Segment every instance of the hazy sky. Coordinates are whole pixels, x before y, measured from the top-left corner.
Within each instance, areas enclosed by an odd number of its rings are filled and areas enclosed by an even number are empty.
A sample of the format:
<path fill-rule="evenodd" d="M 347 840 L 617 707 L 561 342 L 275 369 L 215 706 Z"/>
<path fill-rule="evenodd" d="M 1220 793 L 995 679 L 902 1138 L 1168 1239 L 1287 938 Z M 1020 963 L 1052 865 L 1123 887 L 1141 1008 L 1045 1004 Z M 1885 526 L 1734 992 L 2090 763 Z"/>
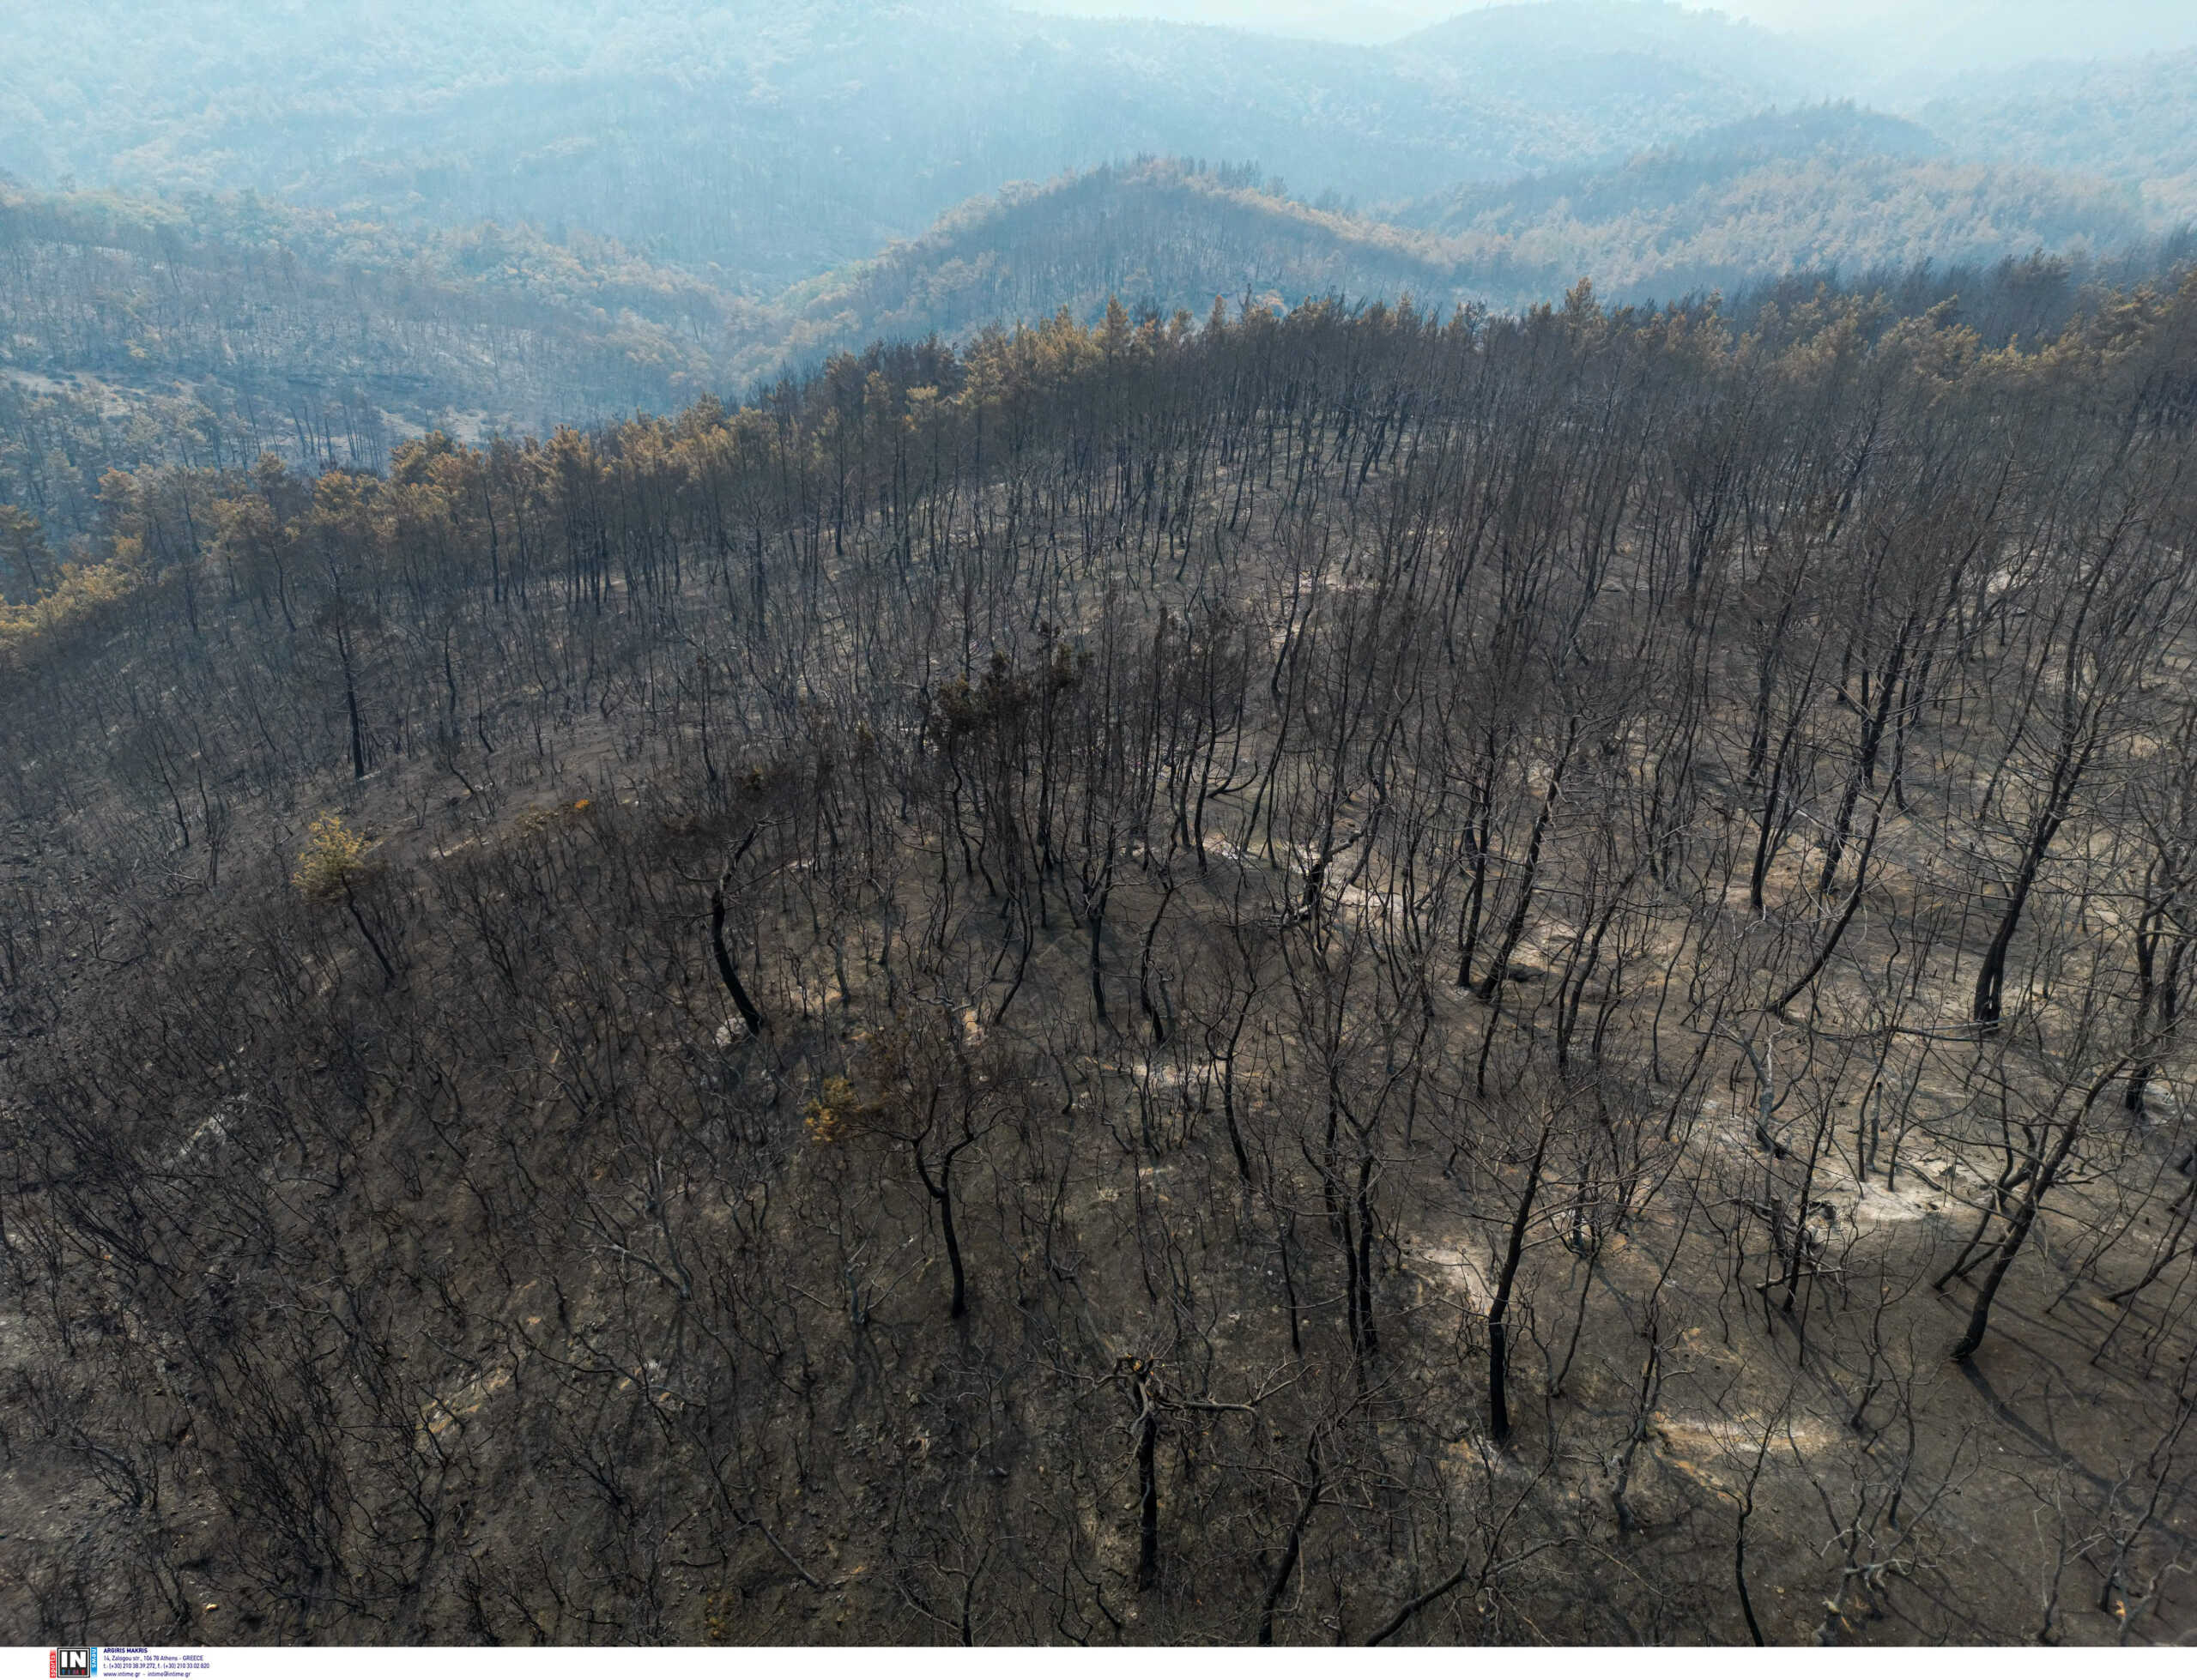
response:
<path fill-rule="evenodd" d="M 1022 0 L 1027 9 L 1099 15 L 1135 15 L 1371 40 L 1389 39 L 1475 7 L 1475 0 Z M 1891 9 L 1884 0 L 1850 0 L 1845 5 L 1825 5 L 1818 0 L 1754 0 L 1719 9 L 1779 26 L 1831 9 L 1875 13 Z"/>
<path fill-rule="evenodd" d="M 1998 59 L 2042 56 L 2088 57 L 2197 45 L 2197 0 L 1728 0 L 1713 9 L 1776 28 L 1846 37 L 1893 54 L 1918 51 Z M 1129 15 L 1245 27 L 1365 41 L 1389 40 L 1490 0 L 1016 0 L 1029 9 L 1092 15 Z"/>

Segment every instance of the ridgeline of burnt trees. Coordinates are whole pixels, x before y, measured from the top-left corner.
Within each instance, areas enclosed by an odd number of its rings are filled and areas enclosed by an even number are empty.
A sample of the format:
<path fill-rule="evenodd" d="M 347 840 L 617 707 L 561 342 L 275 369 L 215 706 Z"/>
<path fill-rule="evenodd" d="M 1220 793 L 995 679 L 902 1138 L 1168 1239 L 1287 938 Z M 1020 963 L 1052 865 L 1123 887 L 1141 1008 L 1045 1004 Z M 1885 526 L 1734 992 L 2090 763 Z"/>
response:
<path fill-rule="evenodd" d="M 1403 307 L 1105 320 L 843 358 L 756 404 L 475 450 L 436 437 L 396 449 L 387 474 L 161 470 L 106 482 L 97 555 L 0 621 L 0 1598 L 16 1621 L 154 1641 L 2158 1641 L 2191 1625 L 2197 1203 L 2183 1016 L 2194 932 L 2197 283 L 2133 290 L 2019 351 L 1831 294 L 1758 309 L 1744 337 L 1709 309 L 1428 318 Z"/>

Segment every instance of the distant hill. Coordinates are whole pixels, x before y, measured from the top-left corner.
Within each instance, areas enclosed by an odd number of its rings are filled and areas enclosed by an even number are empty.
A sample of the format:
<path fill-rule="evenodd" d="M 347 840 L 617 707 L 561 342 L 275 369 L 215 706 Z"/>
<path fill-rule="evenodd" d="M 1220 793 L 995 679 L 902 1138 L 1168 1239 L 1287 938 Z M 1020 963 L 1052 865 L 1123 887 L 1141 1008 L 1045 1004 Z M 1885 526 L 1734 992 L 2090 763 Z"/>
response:
<path fill-rule="evenodd" d="M 2128 59 L 2152 51 L 2174 51 L 2197 46 L 2197 9 L 2182 0 L 1899 0 L 1899 4 L 1868 7 L 1851 23 L 1837 21 L 1844 8 L 1816 7 L 1813 27 L 1873 72 L 1872 98 L 1883 103 L 1922 88 L 1967 98 L 1982 77 L 2025 66 L 2074 69 L 2099 60 Z"/>
<path fill-rule="evenodd" d="M 1917 114 L 1960 153 L 2101 175 L 2136 186 L 2156 216 L 2197 219 L 2197 49 L 2095 64 L 2047 63 L 2010 71 L 1927 104 Z"/>
<path fill-rule="evenodd" d="M 1554 298 L 1583 275 L 1611 299 L 1662 298 L 1744 285 L 1788 272 L 1902 270 L 1920 263 L 1990 263 L 2036 251 L 2109 251 L 2144 237 L 2150 227 L 2131 193 L 2043 170 L 1948 160 L 1926 130 L 1900 119 L 1838 106 L 1760 117 L 1612 169 L 1532 175 L 1501 186 L 1468 186 L 1401 208 L 1387 221 L 1316 208 L 1265 191 L 1246 172 L 1207 170 L 1169 160 L 1107 167 L 971 202 L 917 239 L 789 293 L 779 303 L 784 328 L 742 354 L 745 371 L 892 336 L 965 335 L 990 321 L 1033 321 L 1062 307 L 1087 321 L 1112 297 L 1163 315 L 1247 297 L 1294 304 L 1311 296 L 1395 299 L 1407 293 L 1427 308 L 1470 302 L 1507 310 Z"/>
<path fill-rule="evenodd" d="M 0 501 L 30 507 L 58 534 L 87 529 L 104 468 L 160 461 L 212 467 L 246 463 L 268 449 L 300 463 L 379 467 L 393 440 L 440 426 L 464 438 L 682 405 L 728 378 L 729 345 L 771 330 L 757 311 L 690 276 L 654 266 L 611 242 L 580 236 L 560 245 L 527 229 L 477 226 L 421 238 L 251 196 L 159 201 L 91 193 L 48 198 L 0 185 Z"/>
<path fill-rule="evenodd" d="M 1172 160 L 1147 160 L 1087 172 L 1042 185 L 1024 185 L 960 208 L 922 238 L 789 293 L 786 337 L 758 351 L 773 356 L 850 347 L 884 336 L 965 335 L 990 323 L 1034 322 L 1063 307 L 1081 321 L 1094 317 L 1113 296 L 1141 311 L 1207 310 L 1215 299 L 1291 303 L 1334 292 L 1353 299 L 1413 293 L 1431 305 L 1462 299 L 1457 264 L 1443 242 L 1356 217 L 1323 211 L 1262 191 L 1245 172 L 1204 171 Z"/>
<path fill-rule="evenodd" d="M 1547 120 L 1596 125 L 1571 130 L 1583 151 L 1597 149 L 1590 134 L 1631 149 L 1655 130 L 1666 136 L 1727 119 L 1737 112 L 1843 92 L 1857 73 L 1845 59 L 1724 14 L 1652 0 L 1538 0 L 1468 11 L 1407 38 L 1389 50 L 1406 73 L 1433 82 L 1494 91 L 1515 107 Z"/>
<path fill-rule="evenodd" d="M 1911 121 L 1842 104 L 1767 112 L 1717 128 L 1677 144 L 1638 153 L 1618 167 L 1546 172 L 1494 184 L 1468 184 L 1391 211 L 1389 217 L 1399 224 L 1455 235 L 1478 230 L 1515 233 L 1528 224 L 1551 216 L 1601 222 L 1632 213 L 1680 205 L 1710 186 L 1728 184 L 1765 163 L 1878 157 L 1914 160 L 1941 154 L 1945 145 L 1926 128 Z"/>
<path fill-rule="evenodd" d="M 1338 209 L 1459 198 L 1459 210 L 1425 212 L 1428 226 L 1519 238 L 1522 224 L 1487 222 L 1484 187 L 1577 175 L 1661 191 L 1625 160 L 1715 140 L 1765 107 L 1801 108 L 1868 80 L 1849 57 L 1711 12 L 1648 0 L 1551 0 L 1474 9 L 1388 46 L 1353 45 L 1146 21 L 1036 15 L 985 0 L 382 0 L 349 9 L 251 0 L 78 0 L 12 16 L 0 70 L 0 166 L 39 191 L 109 186 L 164 195 L 251 190 L 421 239 L 484 221 L 533 226 L 561 245 L 585 228 L 654 264 L 682 266 L 711 291 L 762 301 L 908 239 L 971 199 L 1144 154 L 1256 165 L 1263 191 Z M 2139 190 L 2153 220 L 2197 212 L 2197 52 L 2088 69 L 2038 68 L 1967 87 L 1919 114 L 1956 159 L 2094 174 Z M 1941 209 L 1962 251 L 2001 235 L 2051 241 L 2094 215 L 2040 183 L 1903 176 L 1867 248 L 1913 251 L 1915 216 Z M 1634 248 L 1566 233 L 1548 263 L 1608 250 L 1629 273 L 1721 272 L 1791 251 L 1837 251 L 1860 182 L 1803 186 L 1825 221 L 1816 236 L 1765 239 L 1760 213 L 1735 203 L 1703 211 L 1751 229 L 1721 242 L 1704 227 L 1612 230 L 1611 238 L 1710 240 L 1648 262 Z M 1877 118 L 1869 157 L 1922 154 Z M 2028 210 L 2002 202 L 2033 190 L 2043 196 Z M 1947 12 L 1946 27 L 1988 26 Z"/>
<path fill-rule="evenodd" d="M 909 236 L 971 196 L 1141 153 L 1256 161 L 1299 194 L 1374 201 L 1628 154 L 1774 103 L 1816 94 L 1815 73 L 1776 37 L 1671 7 L 1560 3 L 1476 14 L 1394 48 L 1349 47 L 1214 28 L 1032 16 L 986 0 L 477 0 L 464 6 L 390 0 L 356 9 L 265 5 L 258 0 L 79 0 L 13 18 L 0 75 L 0 166 L 45 190 L 75 181 L 165 191 L 254 189 L 360 217 L 428 228 L 481 220 L 585 226 L 654 257 L 716 269 L 725 283 L 762 295 Z"/>
<path fill-rule="evenodd" d="M 1583 275 L 1614 301 L 1746 287 L 1790 273 L 1903 271 L 1922 263 L 1988 264 L 2031 251 L 2109 251 L 2143 236 L 2149 226 L 2133 192 L 2039 168 L 1958 162 L 1917 124 L 1843 106 L 1760 115 L 1601 169 L 1551 172 L 1429 196 L 1377 218 L 1278 194 L 1256 169 L 1154 159 L 1079 172 L 967 200 L 915 237 L 761 299 L 593 235 L 487 223 L 423 231 L 245 196 L 151 197 L 0 190 L 0 503 L 28 506 L 57 535 L 91 528 L 104 468 L 162 461 L 221 466 L 273 449 L 299 464 L 380 465 L 395 439 L 439 427 L 466 438 L 674 408 L 709 390 L 738 396 L 785 371 L 886 338 L 966 340 L 990 323 L 1097 317 L 1112 298 L 1145 316 L 1326 296 L 1515 309 L 1557 297 Z"/>
<path fill-rule="evenodd" d="M 1555 172 L 1494 186 L 1468 185 L 1398 209 L 1392 220 L 1447 239 L 1460 261 L 1498 299 L 1546 293 L 1567 275 L 1590 275 L 1608 294 L 1670 296 L 1791 270 L 1900 269 L 1916 263 L 1988 261 L 2037 250 L 2108 250 L 2143 236 L 2152 226 L 2133 191 L 2037 168 L 1965 162 L 1945 156 L 1942 142 L 1917 124 L 1843 105 L 1758 116 L 1636 157 L 1618 169 Z"/>

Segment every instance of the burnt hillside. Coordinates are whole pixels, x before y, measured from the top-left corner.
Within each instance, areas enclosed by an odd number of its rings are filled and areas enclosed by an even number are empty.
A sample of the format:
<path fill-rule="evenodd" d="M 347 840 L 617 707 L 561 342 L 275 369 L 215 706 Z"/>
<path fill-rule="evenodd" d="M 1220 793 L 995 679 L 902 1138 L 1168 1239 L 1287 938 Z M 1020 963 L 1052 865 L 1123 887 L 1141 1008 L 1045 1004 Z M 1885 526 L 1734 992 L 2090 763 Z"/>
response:
<path fill-rule="evenodd" d="M 2107 299 L 2022 352 L 1829 292 L 1758 305 L 1744 335 L 1710 310 L 1610 313 L 1586 292 L 1516 320 L 1314 307 L 1191 324 L 1106 317 L 841 359 L 766 402 L 475 450 L 433 436 L 369 473 L 163 468 L 107 480 L 87 561 L 0 621 L 0 1604 L 14 1625 L 222 1641 L 2170 1641 L 2189 1625 L 2197 1400 L 2187 1046 L 2197 717 L 2189 683 L 2197 285 L 2169 281 Z"/>

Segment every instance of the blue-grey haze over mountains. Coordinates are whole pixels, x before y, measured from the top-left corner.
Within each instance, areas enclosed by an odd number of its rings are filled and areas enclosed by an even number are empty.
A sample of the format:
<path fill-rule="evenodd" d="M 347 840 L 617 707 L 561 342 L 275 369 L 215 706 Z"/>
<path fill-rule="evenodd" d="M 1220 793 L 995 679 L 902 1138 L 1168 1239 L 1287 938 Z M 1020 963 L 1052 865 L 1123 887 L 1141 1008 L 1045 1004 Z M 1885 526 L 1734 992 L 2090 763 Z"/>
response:
<path fill-rule="evenodd" d="M 302 456 L 324 452 L 330 427 L 368 462 L 408 431 L 525 429 L 733 390 L 886 335 L 965 340 L 990 323 L 1098 313 L 1111 296 L 1158 312 L 1330 294 L 1517 310 L 1588 278 L 1618 301 L 1734 290 L 1797 272 L 1861 274 L 2050 255 L 2085 263 L 2175 232 L 2197 213 L 2196 15 L 2144 0 L 2097 0 L 2074 29 L 2059 4 L 1740 4 L 1716 12 L 1650 0 L 1560 0 L 1457 9 L 1444 1 L 902 0 L 375 0 L 354 10 L 269 0 L 79 0 L 0 25 L 0 205 L 20 261 L 0 275 L 0 401 L 52 406 L 156 454 L 197 425 Z M 27 423 L 0 457 L 0 499 L 92 514 L 89 484 Z"/>
<path fill-rule="evenodd" d="M 2096 5 L 2070 5 L 2067 0 L 1731 0 L 1714 9 L 1735 18 L 1831 43 L 1885 69 L 1900 65 L 1925 77 L 1941 77 L 1978 64 L 2000 65 L 2031 58 L 2111 57 L 2197 45 L 2197 9 L 2181 0 L 2103 0 Z M 1389 42 L 1469 9 L 1491 9 L 1515 0 L 1476 0 L 1468 7 L 1453 0 L 1022 0 L 1030 9 L 1064 15 L 1141 17 L 1364 42 Z"/>

